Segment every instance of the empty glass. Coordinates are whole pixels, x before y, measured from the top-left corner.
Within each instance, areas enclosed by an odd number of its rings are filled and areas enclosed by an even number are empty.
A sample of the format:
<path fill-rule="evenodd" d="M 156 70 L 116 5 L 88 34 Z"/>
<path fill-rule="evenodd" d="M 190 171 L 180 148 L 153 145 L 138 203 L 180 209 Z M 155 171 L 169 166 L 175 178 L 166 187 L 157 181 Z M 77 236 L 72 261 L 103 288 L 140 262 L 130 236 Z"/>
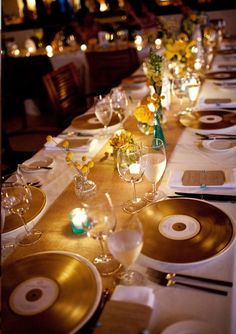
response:
<path fill-rule="evenodd" d="M 129 182 L 133 185 L 133 199 L 126 202 L 123 205 L 124 212 L 133 213 L 139 210 L 147 204 L 146 200 L 142 198 L 137 197 L 136 192 L 136 186 L 135 186 L 137 182 L 141 181 L 143 174 L 143 169 L 141 163 L 141 158 L 142 152 L 140 146 L 137 144 L 129 144 L 120 148 L 117 153 L 117 168 L 120 176 L 124 181 Z"/>
<path fill-rule="evenodd" d="M 122 87 L 117 87 L 112 89 L 110 94 L 113 110 L 118 116 L 120 123 L 125 118 L 126 112 L 128 105 L 128 100 L 125 91 L 120 88 Z"/>
<path fill-rule="evenodd" d="M 95 104 L 94 108 L 95 114 L 100 123 L 104 126 L 104 130 L 106 130 L 111 121 L 113 111 L 112 106 L 111 100 L 109 95 L 104 97 L 101 97 L 101 94 L 96 101 L 95 99 Z"/>
<path fill-rule="evenodd" d="M 34 228 L 30 229 L 26 222 L 24 217 L 25 213 L 29 210 L 32 200 L 32 196 L 31 192 L 30 187 L 25 184 L 21 175 L 17 172 L 2 178 L 1 192 L 1 196 L 2 206 L 9 214 L 14 214 L 18 216 L 21 220 L 23 224 L 26 233 L 20 234 L 16 239 L 16 243 L 22 246 L 30 245 L 35 243 L 42 237 L 42 232 Z"/>

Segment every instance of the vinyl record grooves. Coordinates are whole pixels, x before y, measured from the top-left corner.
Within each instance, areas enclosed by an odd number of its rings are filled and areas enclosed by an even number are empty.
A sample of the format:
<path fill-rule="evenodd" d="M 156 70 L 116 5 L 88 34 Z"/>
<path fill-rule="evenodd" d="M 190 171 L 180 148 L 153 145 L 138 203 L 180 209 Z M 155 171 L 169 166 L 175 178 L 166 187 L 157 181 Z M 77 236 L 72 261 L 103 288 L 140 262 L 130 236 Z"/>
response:
<path fill-rule="evenodd" d="M 216 72 L 212 72 L 206 73 L 206 76 L 205 74 L 206 79 L 217 80 L 223 80 L 232 79 L 236 78 L 236 71 L 218 71 Z"/>
<path fill-rule="evenodd" d="M 144 228 L 144 242 L 142 254 L 152 259 L 170 263 L 189 263 L 201 261 L 211 258 L 224 251 L 229 245 L 234 235 L 232 222 L 226 214 L 218 208 L 203 201 L 187 199 L 171 199 L 158 202 L 146 207 L 139 212 L 138 216 L 142 223 Z"/>
<path fill-rule="evenodd" d="M 219 110 L 204 110 L 202 111 L 198 111 L 187 114 L 185 114 L 181 115 L 179 119 L 180 123 L 186 127 L 203 130 L 214 130 L 228 128 L 233 126 L 236 125 L 236 113 Z"/>
<path fill-rule="evenodd" d="M 81 116 L 77 117 L 73 119 L 71 125 L 75 128 L 83 130 L 91 130 L 102 129 L 103 127 L 103 125 L 97 119 L 95 114 L 90 114 L 92 113 L 88 114 L 85 114 Z M 109 125 L 109 127 L 115 125 L 119 123 L 119 119 L 117 115 L 118 114 L 113 113 L 111 121 Z"/>
<path fill-rule="evenodd" d="M 78 329 L 85 320 L 91 310 L 99 300 L 100 293 L 96 278 L 93 271 L 82 258 L 70 256 L 66 253 L 61 252 L 42 252 L 26 257 L 4 268 L 2 279 L 2 327 L 4 333 L 45 333 L 49 334 L 58 333 L 74 333 L 75 328 Z"/>

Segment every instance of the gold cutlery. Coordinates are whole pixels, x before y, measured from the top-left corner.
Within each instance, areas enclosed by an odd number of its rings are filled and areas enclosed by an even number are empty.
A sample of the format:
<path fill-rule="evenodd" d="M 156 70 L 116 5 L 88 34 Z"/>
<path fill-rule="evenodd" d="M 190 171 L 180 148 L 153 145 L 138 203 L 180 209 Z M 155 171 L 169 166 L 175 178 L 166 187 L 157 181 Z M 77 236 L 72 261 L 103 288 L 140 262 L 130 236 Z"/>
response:
<path fill-rule="evenodd" d="M 211 284 L 221 285 L 229 287 L 231 287 L 233 286 L 233 282 L 221 280 L 209 278 L 196 276 L 186 274 L 176 273 L 169 273 L 160 271 L 156 269 L 151 268 L 147 268 L 147 273 L 151 275 L 154 275 L 158 277 L 170 278 L 174 278 L 179 277 L 192 280 L 195 280 Z"/>
<path fill-rule="evenodd" d="M 166 275 L 162 275 L 164 276 L 150 274 L 150 272 L 149 270 L 148 276 L 149 280 L 162 286 L 168 287 L 176 285 L 178 285 L 186 287 L 193 289 L 216 294 L 227 296 L 228 294 L 228 292 L 224 290 L 221 290 L 199 285 L 189 284 L 189 283 L 177 280 L 175 277 L 169 277 L 169 279 Z"/>

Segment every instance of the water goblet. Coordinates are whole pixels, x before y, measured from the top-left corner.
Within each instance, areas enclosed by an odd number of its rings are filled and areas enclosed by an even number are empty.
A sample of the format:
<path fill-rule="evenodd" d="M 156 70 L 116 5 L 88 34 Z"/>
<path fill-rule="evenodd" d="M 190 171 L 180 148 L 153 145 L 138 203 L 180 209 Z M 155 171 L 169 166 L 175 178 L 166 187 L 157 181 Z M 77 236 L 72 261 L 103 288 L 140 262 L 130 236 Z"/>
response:
<path fill-rule="evenodd" d="M 102 98 L 101 97 L 96 100 L 94 108 L 95 114 L 100 123 L 102 123 L 102 124 L 104 128 L 104 133 L 111 121 L 113 110 L 111 100 L 109 95 Z"/>
<path fill-rule="evenodd" d="M 118 149 L 117 155 L 117 168 L 119 175 L 123 180 L 132 184 L 133 188 L 133 198 L 123 204 L 123 210 L 128 213 L 132 213 L 136 212 L 146 205 L 148 203 L 145 199 L 137 197 L 136 192 L 136 183 L 142 180 L 143 170 L 141 162 L 141 158 L 142 154 L 140 146 L 137 144 L 128 144 Z"/>
<path fill-rule="evenodd" d="M 201 82 L 199 78 L 200 77 L 194 76 L 192 75 L 187 82 L 186 87 L 186 89 L 187 95 L 189 99 L 191 104 L 190 105 L 187 109 L 190 112 L 192 112 L 194 108 L 194 106 L 197 100 L 200 90 L 201 86 Z"/>
<path fill-rule="evenodd" d="M 159 200 L 163 199 L 167 196 L 163 192 L 157 189 L 157 184 L 160 180 L 165 170 L 166 166 L 166 152 L 164 142 L 160 139 L 153 139 L 152 145 L 146 146 L 142 146 L 142 156 L 141 161 L 142 167 L 144 171 L 144 175 L 148 181 L 152 183 L 152 191 L 145 193 L 144 198 L 150 202 L 155 202 Z"/>
<path fill-rule="evenodd" d="M 133 215 L 131 219 L 127 221 L 120 222 L 117 226 L 115 230 L 109 236 L 107 241 L 108 243 L 108 248 L 111 253 L 124 267 L 124 271 L 119 272 L 116 276 L 119 280 L 119 283 L 125 285 L 137 285 L 142 284 L 143 280 L 143 276 L 139 272 L 129 269 L 130 266 L 135 263 L 141 251 L 143 244 L 143 231 L 142 224 L 136 215 Z"/>
<path fill-rule="evenodd" d="M 183 77 L 174 77 L 172 81 L 172 92 L 174 96 L 176 96 L 179 101 L 179 115 L 182 111 L 183 107 L 183 100 L 185 96 L 186 98 L 186 79 Z"/>
<path fill-rule="evenodd" d="M 101 193 L 99 192 L 94 195 L 82 201 L 83 211 L 83 215 L 82 224 L 83 228 L 86 232 L 87 236 L 94 239 L 99 241 L 101 250 L 101 253 L 94 258 L 93 262 L 99 271 L 101 275 L 106 276 L 112 274 L 120 268 L 120 263 L 110 254 L 106 251 L 106 246 L 105 241 L 109 235 L 113 232 L 116 226 L 116 218 L 112 202 L 109 193 Z"/>
<path fill-rule="evenodd" d="M 110 93 L 113 110 L 118 116 L 120 122 L 120 124 L 125 117 L 126 111 L 126 110 L 128 106 L 128 100 L 125 91 L 120 88 L 122 87 L 115 87 L 117 88 L 113 88 Z"/>
<path fill-rule="evenodd" d="M 29 210 L 32 200 L 32 195 L 29 187 L 24 181 L 21 175 L 17 171 L 9 176 L 2 177 L 1 193 L 2 207 L 10 214 L 14 214 L 18 216 L 21 220 L 25 229 L 25 233 L 18 235 L 16 239 L 16 244 L 19 244 L 21 246 L 27 246 L 35 243 L 42 237 L 42 232 L 34 228 L 30 229 L 26 222 L 24 215 Z"/>

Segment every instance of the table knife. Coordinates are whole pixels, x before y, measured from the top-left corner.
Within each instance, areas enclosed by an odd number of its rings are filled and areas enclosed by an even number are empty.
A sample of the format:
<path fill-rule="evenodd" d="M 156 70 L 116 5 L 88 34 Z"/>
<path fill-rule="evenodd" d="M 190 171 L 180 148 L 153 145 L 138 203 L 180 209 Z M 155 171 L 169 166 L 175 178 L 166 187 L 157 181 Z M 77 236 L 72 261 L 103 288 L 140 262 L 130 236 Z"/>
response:
<path fill-rule="evenodd" d="M 175 192 L 176 195 L 179 195 L 177 196 L 168 196 L 168 198 L 177 198 L 181 197 L 194 198 L 207 200 L 212 201 L 232 202 L 236 202 L 236 195 L 225 195 L 221 194 L 197 193 L 176 192 Z"/>

